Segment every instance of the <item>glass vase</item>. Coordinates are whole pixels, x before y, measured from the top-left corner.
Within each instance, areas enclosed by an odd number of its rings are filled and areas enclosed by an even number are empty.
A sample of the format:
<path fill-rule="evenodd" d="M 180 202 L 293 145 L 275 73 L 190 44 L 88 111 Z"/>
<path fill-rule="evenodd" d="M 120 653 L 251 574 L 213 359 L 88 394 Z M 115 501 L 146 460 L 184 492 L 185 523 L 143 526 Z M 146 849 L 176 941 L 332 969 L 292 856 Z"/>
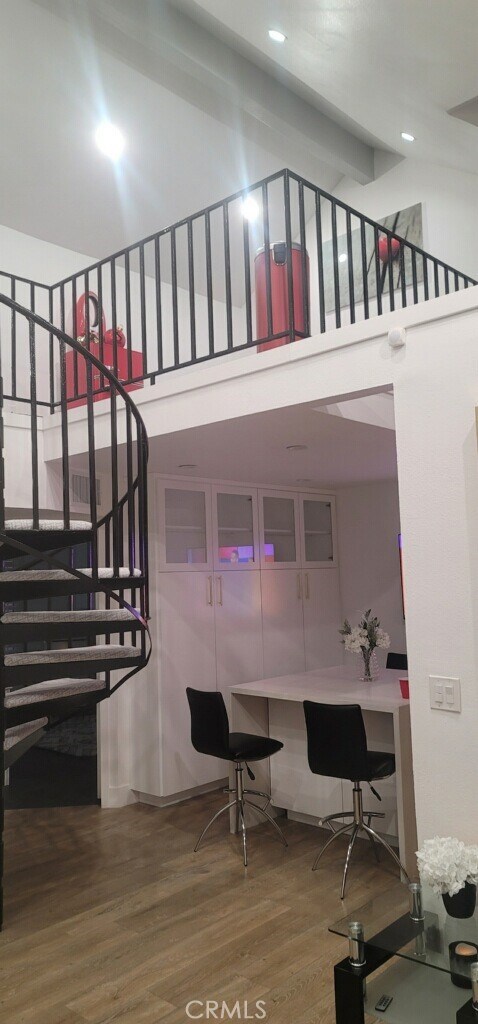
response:
<path fill-rule="evenodd" d="M 362 651 L 363 663 L 363 670 L 360 679 L 365 682 L 370 682 L 378 680 L 379 676 L 379 667 L 375 651 Z"/>

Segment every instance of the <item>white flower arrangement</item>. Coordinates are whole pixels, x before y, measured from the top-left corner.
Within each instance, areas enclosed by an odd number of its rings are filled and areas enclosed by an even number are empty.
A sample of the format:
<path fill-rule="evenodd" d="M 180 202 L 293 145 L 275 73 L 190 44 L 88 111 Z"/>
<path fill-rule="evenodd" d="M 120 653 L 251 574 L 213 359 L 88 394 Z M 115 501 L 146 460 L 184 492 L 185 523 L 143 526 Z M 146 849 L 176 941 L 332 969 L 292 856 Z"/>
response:
<path fill-rule="evenodd" d="M 376 647 L 387 649 L 390 645 L 390 636 L 380 626 L 380 622 L 376 617 L 371 617 L 371 608 L 363 616 L 357 627 L 352 627 L 347 618 L 339 632 L 344 638 L 342 642 L 348 652 L 362 654 L 364 662 L 364 679 L 372 680 L 371 666 L 371 657 Z"/>
<path fill-rule="evenodd" d="M 417 852 L 417 861 L 421 880 L 428 883 L 434 893 L 454 895 L 462 889 L 466 882 L 476 885 L 478 880 L 478 845 L 467 846 L 457 838 L 436 836 L 432 839 L 425 840 L 420 851 Z"/>

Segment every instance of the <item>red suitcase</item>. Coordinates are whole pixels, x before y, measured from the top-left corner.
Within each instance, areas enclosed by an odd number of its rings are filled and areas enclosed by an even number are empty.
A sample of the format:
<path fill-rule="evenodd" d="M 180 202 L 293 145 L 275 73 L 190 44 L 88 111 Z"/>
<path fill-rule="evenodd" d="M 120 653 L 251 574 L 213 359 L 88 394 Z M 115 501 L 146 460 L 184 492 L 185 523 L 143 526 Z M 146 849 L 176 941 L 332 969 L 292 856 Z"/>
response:
<path fill-rule="evenodd" d="M 287 251 L 285 242 L 270 243 L 269 263 L 270 267 L 272 320 L 272 334 L 287 332 L 287 336 L 276 340 L 259 344 L 257 350 L 262 351 L 289 343 L 289 306 L 286 255 Z M 308 303 L 309 287 L 309 258 L 306 251 L 305 257 L 306 280 L 303 282 L 302 248 L 298 243 L 292 243 L 292 269 L 295 341 L 305 334 L 304 301 L 304 289 Z M 257 251 L 255 259 L 256 321 L 256 338 L 268 337 L 266 274 L 266 257 L 265 248 L 263 247 Z"/>

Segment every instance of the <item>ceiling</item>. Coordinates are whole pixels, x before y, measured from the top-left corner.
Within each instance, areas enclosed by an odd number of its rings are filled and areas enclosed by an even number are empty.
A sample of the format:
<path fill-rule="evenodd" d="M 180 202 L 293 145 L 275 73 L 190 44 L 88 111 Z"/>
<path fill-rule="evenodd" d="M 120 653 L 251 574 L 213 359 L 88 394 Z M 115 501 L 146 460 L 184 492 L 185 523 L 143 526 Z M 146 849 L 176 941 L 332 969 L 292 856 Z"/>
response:
<path fill-rule="evenodd" d="M 254 483 L 266 486 L 279 484 L 285 487 L 336 487 L 397 478 L 395 430 L 357 420 L 357 403 L 355 399 L 350 419 L 346 409 L 347 403 L 337 403 L 329 413 L 309 404 L 239 418 L 150 439 L 149 471 L 171 475 Z M 288 451 L 287 444 L 307 445 L 306 450 Z M 370 396 L 365 405 L 365 415 L 369 420 L 372 402 Z M 180 467 L 184 464 L 196 464 L 194 469 L 186 470 Z M 387 397 L 393 417 L 393 397 Z M 377 396 L 378 402 L 385 396 Z"/>
<path fill-rule="evenodd" d="M 417 0 L 319 0 L 226 0 L 172 0 L 221 35 L 227 41 L 268 69 L 278 63 L 295 81 L 295 87 L 343 125 L 380 141 L 380 146 L 410 156 L 410 146 L 400 140 L 401 130 L 414 133 L 413 157 L 476 173 L 478 154 L 478 133 L 474 126 L 452 119 L 446 111 L 477 96 L 476 59 L 478 32 L 478 5 L 476 0 L 433 0 L 432 4 Z M 275 44 L 267 37 L 270 26 L 282 30 L 288 38 L 284 45 Z"/>
<path fill-rule="evenodd" d="M 476 126 L 445 113 L 476 96 L 476 40 L 478 36 L 478 3 L 474 0 L 434 0 L 433 5 L 407 0 L 260 0 L 92 0 L 0 0 L 1 135 L 0 166 L 0 223 L 95 258 L 105 256 L 287 165 L 331 192 L 345 175 L 363 183 L 373 179 L 376 152 L 385 151 L 391 161 L 408 156 L 477 172 L 478 132 Z M 95 149 L 92 133 L 104 116 L 121 126 L 127 138 L 126 156 L 116 168 Z M 283 47 L 271 42 L 266 33 L 271 25 L 282 28 L 288 37 Z M 412 130 L 417 139 L 411 148 L 400 140 L 401 129 Z"/>

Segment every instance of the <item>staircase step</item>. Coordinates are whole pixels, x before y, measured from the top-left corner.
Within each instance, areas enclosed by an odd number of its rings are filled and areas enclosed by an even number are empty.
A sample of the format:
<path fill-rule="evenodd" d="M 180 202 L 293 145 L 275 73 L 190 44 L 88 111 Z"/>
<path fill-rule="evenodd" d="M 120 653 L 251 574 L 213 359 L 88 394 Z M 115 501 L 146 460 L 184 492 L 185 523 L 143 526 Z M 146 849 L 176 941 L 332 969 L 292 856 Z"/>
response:
<path fill-rule="evenodd" d="M 18 653 L 5 655 L 4 662 L 6 668 L 20 666 L 42 664 L 54 664 L 58 663 L 107 660 L 137 657 L 142 652 L 137 648 L 111 644 L 80 647 L 64 648 L 60 649 Z"/>
<path fill-rule="evenodd" d="M 67 529 L 73 531 L 92 530 L 92 522 L 81 520 L 70 520 L 69 525 L 66 529 L 63 519 L 40 519 L 38 527 L 34 528 L 33 519 L 23 518 L 16 519 L 7 519 L 5 522 L 5 531 L 33 531 L 34 529 L 42 531 L 62 531 Z"/>
<path fill-rule="evenodd" d="M 103 567 L 98 569 L 98 579 L 92 577 L 92 569 L 78 569 L 84 580 L 71 575 L 67 570 L 56 569 L 50 570 L 17 570 L 0 572 L 0 601 L 25 600 L 32 598 L 52 596 L 65 596 L 81 593 L 90 593 L 112 589 L 113 590 L 135 589 L 146 582 L 139 569 L 135 568 L 132 573 L 128 567 L 120 567 L 117 575 L 111 567 Z"/>
<path fill-rule="evenodd" d="M 0 642 L 4 644 L 39 639 L 47 640 L 92 635 L 105 635 L 135 631 L 142 628 L 142 624 L 134 614 L 126 609 L 99 609 L 75 611 L 31 611 L 6 613 L 0 619 Z"/>
<path fill-rule="evenodd" d="M 56 680 L 47 680 L 16 690 L 11 691 L 5 694 L 5 710 L 34 704 L 47 700 L 58 700 L 66 697 L 77 696 L 81 694 L 105 690 L 106 684 L 103 679 L 63 678 Z"/>
<path fill-rule="evenodd" d="M 40 717 L 38 719 L 16 725 L 6 729 L 4 741 L 4 768 L 7 769 L 24 753 L 28 750 L 30 746 L 34 745 L 42 734 L 44 728 L 48 723 L 47 717 Z"/>

